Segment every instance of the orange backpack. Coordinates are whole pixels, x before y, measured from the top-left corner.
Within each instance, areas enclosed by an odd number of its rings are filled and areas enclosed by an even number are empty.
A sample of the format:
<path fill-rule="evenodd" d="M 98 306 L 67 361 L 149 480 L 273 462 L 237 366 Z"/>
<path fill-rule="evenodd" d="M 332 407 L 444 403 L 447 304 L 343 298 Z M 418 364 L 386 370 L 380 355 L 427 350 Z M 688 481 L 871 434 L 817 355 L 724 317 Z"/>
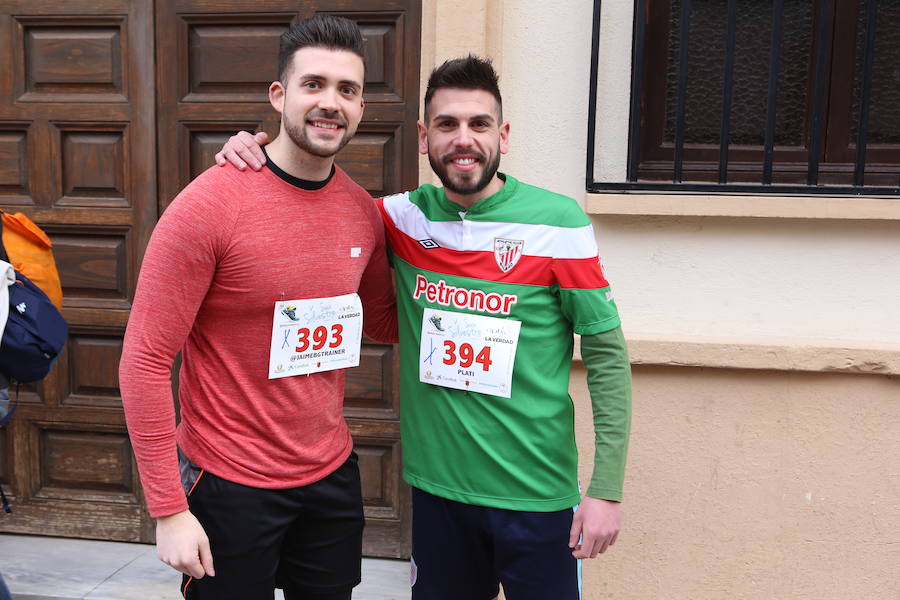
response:
<path fill-rule="evenodd" d="M 2 212 L 2 243 L 10 262 L 16 270 L 23 274 L 44 292 L 58 309 L 62 309 L 62 292 L 60 280 L 52 250 L 52 242 L 46 234 L 23 213 L 10 214 Z"/>

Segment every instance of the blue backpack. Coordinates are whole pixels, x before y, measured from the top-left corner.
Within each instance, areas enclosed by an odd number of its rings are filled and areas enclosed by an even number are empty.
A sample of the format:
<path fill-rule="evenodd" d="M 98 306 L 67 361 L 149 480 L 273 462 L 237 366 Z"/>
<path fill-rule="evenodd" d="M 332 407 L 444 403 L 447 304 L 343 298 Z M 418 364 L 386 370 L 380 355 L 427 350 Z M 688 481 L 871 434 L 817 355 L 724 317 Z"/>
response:
<path fill-rule="evenodd" d="M 8 286 L 9 296 L 9 310 L 7 322 L 0 343 L 0 372 L 20 383 L 31 383 L 41 380 L 46 376 L 65 345 L 68 333 L 67 324 L 63 317 L 44 292 L 23 275 L 15 271 L 16 282 Z"/>
<path fill-rule="evenodd" d="M 0 416 L 0 428 L 13 417 L 17 403 L 9 404 L 8 389 L 9 379 L 22 383 L 32 383 L 45 378 L 66 343 L 68 335 L 67 323 L 57 308 L 43 291 L 19 271 L 14 270 L 15 281 L 8 285 L 7 270 L 0 280 L 0 285 L 7 286 L 9 307 L 7 319 L 0 338 L 0 373 L 6 377 L 0 378 L 6 397 L 6 412 Z M 10 513 L 11 509 L 1 485 L 0 498 L 4 512 Z M 0 237 L 0 259 L 9 264 L 9 259 Z M 2 224 L 0 224 L 0 235 L 2 235 Z"/>
<path fill-rule="evenodd" d="M 0 373 L 19 383 L 29 383 L 39 381 L 47 375 L 67 340 L 67 324 L 58 310 L 42 290 L 16 270 L 15 282 L 8 286 L 9 298 L 9 312 L 0 343 Z M 14 415 L 17 403 L 10 403 L 5 415 L 0 415 L 0 427 L 6 424 Z M 0 485 L 0 501 L 5 512 L 13 512 L 3 490 Z M 8 284 L 4 277 L 0 285 Z"/>

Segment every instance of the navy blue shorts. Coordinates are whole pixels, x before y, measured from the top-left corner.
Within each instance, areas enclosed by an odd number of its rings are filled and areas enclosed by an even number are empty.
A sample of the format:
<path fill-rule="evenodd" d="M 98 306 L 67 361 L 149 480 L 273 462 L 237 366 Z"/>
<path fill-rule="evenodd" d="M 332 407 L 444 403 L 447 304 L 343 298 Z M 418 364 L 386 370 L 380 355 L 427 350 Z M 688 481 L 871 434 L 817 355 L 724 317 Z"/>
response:
<path fill-rule="evenodd" d="M 568 542 L 573 516 L 573 509 L 551 512 L 534 512 L 507 510 L 471 505 L 444 499 L 413 487 L 412 600 L 490 600 L 496 597 L 501 583 L 507 600 L 580 600 L 580 563 L 572 555 Z"/>

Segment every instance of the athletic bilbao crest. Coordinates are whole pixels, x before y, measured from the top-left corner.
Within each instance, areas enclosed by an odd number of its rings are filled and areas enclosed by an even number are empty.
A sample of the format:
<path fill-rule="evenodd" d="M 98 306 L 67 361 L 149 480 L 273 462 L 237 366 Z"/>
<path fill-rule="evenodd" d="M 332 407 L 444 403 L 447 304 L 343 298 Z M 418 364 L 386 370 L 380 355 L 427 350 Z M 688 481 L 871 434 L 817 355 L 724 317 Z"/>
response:
<path fill-rule="evenodd" d="M 517 263 L 522 255 L 524 244 L 524 240 L 515 240 L 503 238 L 494 238 L 494 254 L 497 264 L 504 273 L 512 269 Z"/>

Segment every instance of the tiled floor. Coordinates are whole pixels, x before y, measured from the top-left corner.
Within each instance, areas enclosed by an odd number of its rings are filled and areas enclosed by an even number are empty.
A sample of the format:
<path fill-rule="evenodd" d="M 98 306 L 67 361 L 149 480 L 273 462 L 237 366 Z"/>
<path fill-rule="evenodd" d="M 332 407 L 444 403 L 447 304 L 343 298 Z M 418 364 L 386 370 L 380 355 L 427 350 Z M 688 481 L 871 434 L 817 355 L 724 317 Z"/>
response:
<path fill-rule="evenodd" d="M 179 600 L 178 586 L 180 575 L 157 559 L 154 547 L 149 545 L 1 534 L 0 539 L 0 571 L 16 600 Z M 362 584 L 354 589 L 353 600 L 406 600 L 410 598 L 408 561 L 365 559 L 363 563 Z M 281 600 L 283 596 L 279 590 L 274 598 Z"/>

